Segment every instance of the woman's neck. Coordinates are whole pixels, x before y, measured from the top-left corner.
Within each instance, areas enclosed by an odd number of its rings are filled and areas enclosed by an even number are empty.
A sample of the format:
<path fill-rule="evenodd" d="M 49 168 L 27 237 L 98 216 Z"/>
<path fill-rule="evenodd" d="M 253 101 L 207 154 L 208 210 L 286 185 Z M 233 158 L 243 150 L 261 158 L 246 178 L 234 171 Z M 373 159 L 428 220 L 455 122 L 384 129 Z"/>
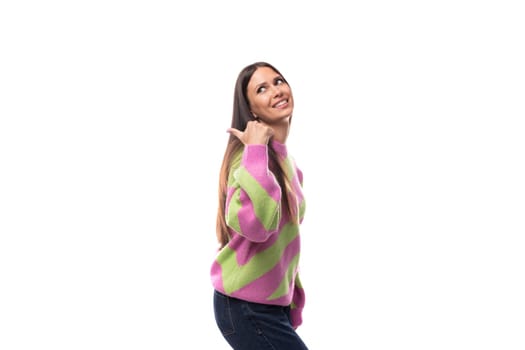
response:
<path fill-rule="evenodd" d="M 271 126 L 274 131 L 273 139 L 278 142 L 282 144 L 285 144 L 289 133 L 290 128 L 290 124 L 289 119 L 284 122 L 277 124 L 271 125 Z"/>

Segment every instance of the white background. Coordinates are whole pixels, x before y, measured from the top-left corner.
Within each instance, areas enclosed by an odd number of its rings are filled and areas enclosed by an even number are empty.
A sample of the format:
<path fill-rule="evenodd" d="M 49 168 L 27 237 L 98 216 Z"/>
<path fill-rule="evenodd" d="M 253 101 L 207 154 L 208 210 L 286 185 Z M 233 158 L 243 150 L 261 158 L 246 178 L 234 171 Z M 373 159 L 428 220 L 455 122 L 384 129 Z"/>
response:
<path fill-rule="evenodd" d="M 0 8 L 0 349 L 30 349 L 229 349 L 214 323 L 209 269 L 214 255 L 218 170 L 227 138 L 235 79 L 242 66 L 265 59 L 281 70 L 293 88 L 296 104 L 289 146 L 304 174 L 307 211 L 303 226 L 302 277 L 307 296 L 303 325 L 297 330 L 311 349 L 525 349 L 524 180 L 525 14 L 516 1 L 360 1 L 356 2 L 216 1 L 103 1 L 2 1 Z"/>

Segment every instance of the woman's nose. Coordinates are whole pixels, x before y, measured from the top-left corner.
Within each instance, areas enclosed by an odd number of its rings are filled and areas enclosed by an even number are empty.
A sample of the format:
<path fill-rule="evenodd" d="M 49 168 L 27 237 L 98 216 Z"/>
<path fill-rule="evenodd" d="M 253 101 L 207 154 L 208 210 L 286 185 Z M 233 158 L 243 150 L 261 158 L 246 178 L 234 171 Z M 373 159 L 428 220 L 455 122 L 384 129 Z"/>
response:
<path fill-rule="evenodd" d="M 274 86 L 273 89 L 274 90 L 273 93 L 274 96 L 279 96 L 283 93 L 282 92 L 279 86 Z"/>

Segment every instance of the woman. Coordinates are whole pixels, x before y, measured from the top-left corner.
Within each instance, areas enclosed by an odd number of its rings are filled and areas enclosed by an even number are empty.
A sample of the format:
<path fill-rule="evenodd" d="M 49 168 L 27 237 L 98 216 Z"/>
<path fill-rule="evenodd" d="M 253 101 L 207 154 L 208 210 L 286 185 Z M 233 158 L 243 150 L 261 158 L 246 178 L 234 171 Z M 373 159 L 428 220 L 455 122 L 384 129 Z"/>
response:
<path fill-rule="evenodd" d="M 257 62 L 247 66 L 240 72 L 235 85 L 233 113 L 229 137 L 220 172 L 219 187 L 219 205 L 217 219 L 217 236 L 220 247 L 211 269 L 211 277 L 214 290 L 214 311 L 217 324 L 224 337 L 234 349 L 283 349 L 290 350 L 307 348 L 295 330 L 302 322 L 302 310 L 304 306 L 305 296 L 298 274 L 300 246 L 299 228 L 304 216 L 305 204 L 302 191 L 303 175 L 287 151 L 286 142 L 289 133 L 294 103 L 291 89 L 287 82 L 276 68 L 266 62 Z"/>

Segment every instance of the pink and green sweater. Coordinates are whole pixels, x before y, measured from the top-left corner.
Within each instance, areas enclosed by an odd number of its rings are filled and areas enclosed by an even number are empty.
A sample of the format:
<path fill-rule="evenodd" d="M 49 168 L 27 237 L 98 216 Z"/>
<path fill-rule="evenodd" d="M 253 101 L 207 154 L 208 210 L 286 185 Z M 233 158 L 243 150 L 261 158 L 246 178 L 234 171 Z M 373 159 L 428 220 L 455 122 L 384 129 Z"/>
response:
<path fill-rule="evenodd" d="M 248 145 L 234 158 L 228 180 L 225 217 L 230 231 L 231 241 L 219 251 L 211 267 L 211 277 L 214 288 L 224 294 L 247 301 L 275 305 L 290 306 L 292 324 L 296 329 L 302 322 L 302 311 L 305 301 L 305 296 L 298 274 L 300 247 L 299 225 L 304 221 L 305 203 L 301 188 L 303 180 L 302 173 L 297 167 L 293 159 L 289 156 L 285 145 L 272 140 L 272 145 L 280 157 L 291 186 L 288 190 L 295 210 L 295 217 L 291 218 L 282 207 L 281 188 L 269 167 L 268 145 Z"/>

